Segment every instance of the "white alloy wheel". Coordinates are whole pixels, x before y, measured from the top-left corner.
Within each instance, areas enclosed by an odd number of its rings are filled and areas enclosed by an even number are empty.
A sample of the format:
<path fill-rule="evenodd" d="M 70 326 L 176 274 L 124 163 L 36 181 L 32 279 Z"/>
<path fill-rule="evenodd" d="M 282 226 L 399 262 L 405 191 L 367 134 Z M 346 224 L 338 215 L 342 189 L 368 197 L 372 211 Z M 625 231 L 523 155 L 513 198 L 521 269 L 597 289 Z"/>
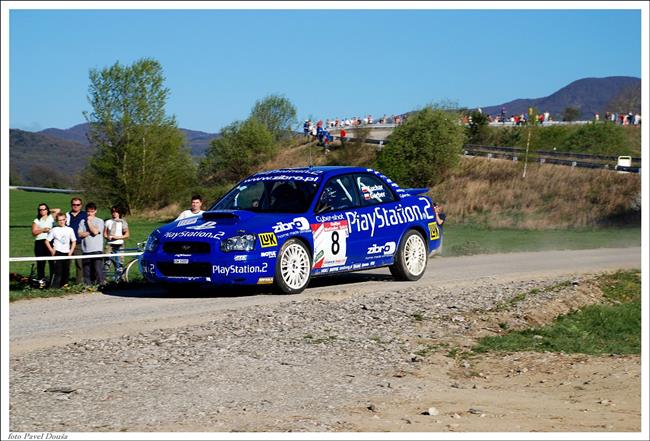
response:
<path fill-rule="evenodd" d="M 309 254 L 304 245 L 300 241 L 292 240 L 287 242 L 283 248 L 280 255 L 279 262 L 280 283 L 278 283 L 280 289 L 286 293 L 296 293 L 302 291 L 307 285 L 310 279 L 311 263 Z"/>
<path fill-rule="evenodd" d="M 410 274 L 414 276 L 419 276 L 425 270 L 427 257 L 426 248 L 424 243 L 420 235 L 415 234 L 407 238 L 404 248 L 404 257 L 405 265 Z"/>
<path fill-rule="evenodd" d="M 395 257 L 395 262 L 389 268 L 394 277 L 398 280 L 415 281 L 422 277 L 425 271 L 428 262 L 427 255 L 427 245 L 422 235 L 417 230 L 408 230 L 402 238 Z"/>

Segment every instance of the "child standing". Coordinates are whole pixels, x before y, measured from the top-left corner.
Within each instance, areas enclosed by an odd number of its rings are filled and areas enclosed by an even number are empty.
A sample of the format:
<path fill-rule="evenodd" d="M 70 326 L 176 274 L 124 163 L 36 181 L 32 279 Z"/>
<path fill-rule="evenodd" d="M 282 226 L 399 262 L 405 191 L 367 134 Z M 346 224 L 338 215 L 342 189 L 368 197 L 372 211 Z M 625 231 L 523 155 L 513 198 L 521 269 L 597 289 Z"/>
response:
<path fill-rule="evenodd" d="M 50 230 L 45 241 L 45 245 L 52 256 L 72 256 L 76 245 L 76 239 L 73 229 L 65 225 L 67 216 L 63 213 L 57 213 L 56 218 L 57 226 Z M 69 276 L 70 260 L 56 260 L 53 265 L 54 269 L 51 286 L 53 288 L 59 288 L 68 284 Z"/>

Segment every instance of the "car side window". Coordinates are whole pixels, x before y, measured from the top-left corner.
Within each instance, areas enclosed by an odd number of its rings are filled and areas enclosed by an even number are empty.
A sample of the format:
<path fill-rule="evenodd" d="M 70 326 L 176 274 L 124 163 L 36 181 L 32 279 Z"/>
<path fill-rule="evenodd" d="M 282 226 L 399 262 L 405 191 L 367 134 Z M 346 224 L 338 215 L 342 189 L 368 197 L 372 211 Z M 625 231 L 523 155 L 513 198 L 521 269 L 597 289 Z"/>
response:
<path fill-rule="evenodd" d="M 395 196 L 387 184 L 378 177 L 370 174 L 365 174 L 361 175 L 356 175 L 355 178 L 356 187 L 361 197 L 361 206 L 370 206 L 388 202 L 392 202 L 396 200 Z"/>
<path fill-rule="evenodd" d="M 354 187 L 354 181 L 351 175 L 342 175 L 331 178 L 324 186 L 315 210 L 317 214 L 322 212 L 340 210 L 352 208 L 359 206 L 359 201 L 357 193 Z"/>

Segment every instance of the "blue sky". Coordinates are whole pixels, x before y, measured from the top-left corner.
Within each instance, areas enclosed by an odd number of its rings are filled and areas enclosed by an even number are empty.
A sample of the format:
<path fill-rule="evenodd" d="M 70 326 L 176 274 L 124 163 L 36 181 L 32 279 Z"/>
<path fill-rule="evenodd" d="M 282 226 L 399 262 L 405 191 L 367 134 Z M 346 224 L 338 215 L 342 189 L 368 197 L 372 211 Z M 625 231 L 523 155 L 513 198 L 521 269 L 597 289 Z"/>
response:
<path fill-rule="evenodd" d="M 125 65 L 147 56 L 161 62 L 171 94 L 166 110 L 177 117 L 178 127 L 213 132 L 234 121 L 246 118 L 255 101 L 271 94 L 283 94 L 296 106 L 299 118 L 326 118 L 403 113 L 433 102 L 448 100 L 469 107 L 494 105 L 514 99 L 544 97 L 583 77 L 641 76 L 641 12 L 637 10 L 173 10 L 10 10 L 9 71 L 10 127 L 35 131 L 50 127 L 67 128 L 84 121 L 82 111 L 91 109 L 87 101 L 89 69 L 107 67 L 118 61 Z M 147 2 L 143 8 L 156 6 Z"/>

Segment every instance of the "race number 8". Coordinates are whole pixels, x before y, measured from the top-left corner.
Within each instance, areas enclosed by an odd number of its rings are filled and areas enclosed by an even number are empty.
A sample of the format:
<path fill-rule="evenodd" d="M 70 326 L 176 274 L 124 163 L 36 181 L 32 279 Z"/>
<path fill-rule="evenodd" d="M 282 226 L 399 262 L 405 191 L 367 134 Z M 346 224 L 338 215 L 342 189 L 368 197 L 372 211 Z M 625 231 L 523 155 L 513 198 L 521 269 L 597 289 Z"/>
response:
<path fill-rule="evenodd" d="M 340 249 L 339 239 L 339 235 L 338 231 L 334 231 L 331 236 L 332 240 L 332 245 L 331 250 L 333 255 L 335 255 L 339 253 Z"/>

